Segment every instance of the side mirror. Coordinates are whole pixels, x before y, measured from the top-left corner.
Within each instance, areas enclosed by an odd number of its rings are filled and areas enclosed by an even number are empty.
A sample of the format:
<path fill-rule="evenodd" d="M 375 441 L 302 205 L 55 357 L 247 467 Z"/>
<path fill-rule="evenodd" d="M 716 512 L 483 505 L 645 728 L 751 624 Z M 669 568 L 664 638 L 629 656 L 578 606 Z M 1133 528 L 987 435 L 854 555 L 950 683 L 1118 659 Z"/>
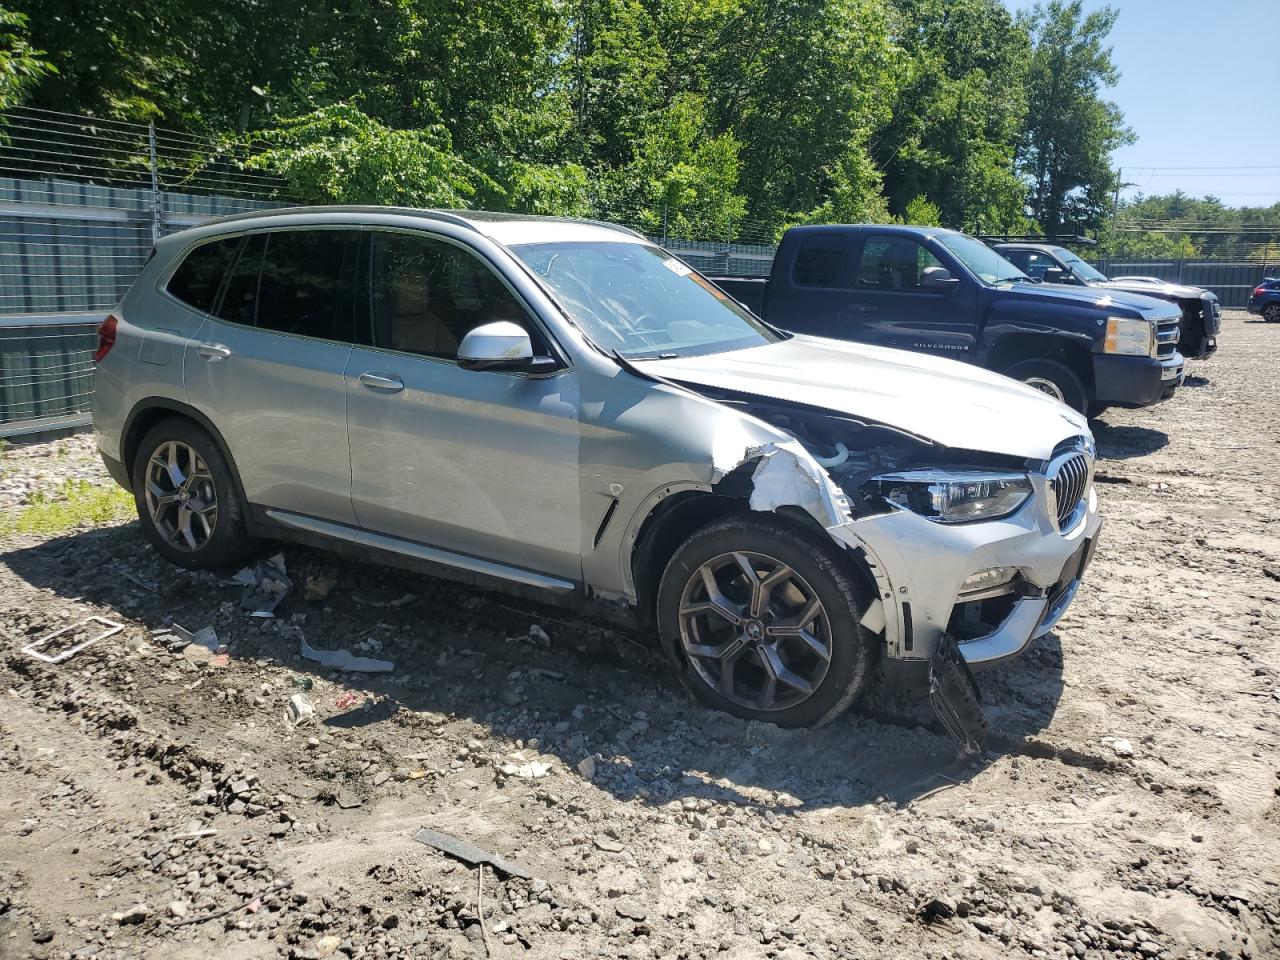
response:
<path fill-rule="evenodd" d="M 945 267 L 926 267 L 921 276 L 921 284 L 923 288 L 939 292 L 948 292 L 959 286 L 959 279 L 952 277 L 950 273 Z"/>
<path fill-rule="evenodd" d="M 534 357 L 530 336 L 522 326 L 509 321 L 497 321 L 478 326 L 467 333 L 457 351 L 457 362 L 462 369 L 475 370 L 530 371 L 552 369 L 556 364 L 551 357 Z"/>
<path fill-rule="evenodd" d="M 1061 267 L 1051 266 L 1046 269 L 1042 282 L 1051 283 L 1062 283 L 1070 281 L 1071 275 L 1069 271 Z"/>

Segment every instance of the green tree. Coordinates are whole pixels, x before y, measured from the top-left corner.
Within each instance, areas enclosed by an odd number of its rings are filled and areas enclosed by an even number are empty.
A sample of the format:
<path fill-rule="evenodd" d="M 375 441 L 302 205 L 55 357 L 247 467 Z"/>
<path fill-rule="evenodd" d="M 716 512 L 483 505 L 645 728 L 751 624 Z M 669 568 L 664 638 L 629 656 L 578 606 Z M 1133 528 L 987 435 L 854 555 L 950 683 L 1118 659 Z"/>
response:
<path fill-rule="evenodd" d="M 0 7 L 0 109 L 7 109 L 19 104 L 41 78 L 55 72 L 53 66 L 42 58 L 44 52 L 33 47 L 27 38 L 27 17 L 23 14 Z"/>
<path fill-rule="evenodd" d="M 747 203 L 737 190 L 740 171 L 740 143 L 730 134 L 712 135 L 708 129 L 703 100 L 694 94 L 681 94 L 663 111 L 653 113 L 641 131 L 630 161 L 601 177 L 603 215 L 631 224 L 651 234 L 701 239 L 722 239 L 735 237 Z"/>
<path fill-rule="evenodd" d="M 869 151 L 870 133 L 889 118 L 898 57 L 889 37 L 889 17 L 881 0 L 745 0 L 721 7 L 724 18 L 707 40 L 690 44 L 680 58 L 670 47 L 675 76 L 697 78 L 704 82 L 712 129 L 731 132 L 741 144 L 741 191 L 747 198 L 749 220 L 779 225 L 794 219 L 811 219 L 827 211 L 855 211 L 879 205 L 880 177 Z M 688 62 L 692 56 L 706 59 L 704 65 Z"/>
<path fill-rule="evenodd" d="M 1118 75 L 1105 42 L 1117 18 L 1117 11 L 1106 6 L 1085 16 L 1081 0 L 1050 0 L 1018 18 L 1033 44 L 1027 83 L 1028 110 L 1018 157 L 1020 169 L 1030 182 L 1030 213 L 1046 233 L 1055 233 L 1068 224 L 1076 229 L 1099 228 L 1108 210 L 1115 177 L 1110 160 L 1114 149 L 1136 140 L 1115 103 L 1103 98 L 1103 91 L 1117 83 Z"/>
<path fill-rule="evenodd" d="M 892 212 L 903 215 L 907 204 L 917 196 L 925 196 L 938 207 L 942 224 L 979 232 L 1011 229 L 1021 216 L 1027 190 L 1014 169 L 1013 160 L 1026 111 L 1025 84 L 1030 52 L 1028 37 L 998 0 L 894 0 L 896 11 L 894 38 L 906 54 L 892 118 L 873 138 L 873 154 L 885 169 L 885 192 Z"/>
<path fill-rule="evenodd" d="M 287 180 L 293 197 L 314 202 L 380 204 L 425 207 L 464 208 L 482 186 L 496 193 L 501 189 L 481 172 L 463 161 L 453 152 L 449 131 L 439 124 L 412 130 L 391 130 L 351 105 L 337 104 L 282 122 L 278 127 L 258 134 L 263 148 L 248 163 L 251 168 L 275 171 Z"/>

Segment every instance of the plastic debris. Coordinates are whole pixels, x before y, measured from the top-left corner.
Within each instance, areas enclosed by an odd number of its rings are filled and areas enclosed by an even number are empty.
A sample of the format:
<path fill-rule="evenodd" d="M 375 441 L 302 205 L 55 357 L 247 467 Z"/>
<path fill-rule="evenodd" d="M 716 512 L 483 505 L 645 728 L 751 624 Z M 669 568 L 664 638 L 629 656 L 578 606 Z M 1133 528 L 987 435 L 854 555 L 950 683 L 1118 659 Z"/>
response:
<path fill-rule="evenodd" d="M 219 641 L 215 629 L 211 626 L 204 627 L 194 632 L 188 630 L 175 622 L 171 627 L 172 634 L 177 638 L 184 641 L 188 644 L 197 644 L 206 648 L 211 653 L 215 654 L 227 652 L 227 647 Z"/>
<path fill-rule="evenodd" d="M 247 611 L 251 617 L 274 618 L 274 610 L 293 586 L 287 574 L 283 554 L 277 553 L 270 558 L 238 572 L 229 582 L 247 587 L 241 599 L 241 608 Z"/>
<path fill-rule="evenodd" d="M 307 601 L 322 601 L 328 597 L 337 584 L 337 574 L 330 570 L 325 570 L 308 576 L 304 596 Z"/>
<path fill-rule="evenodd" d="M 487 864 L 506 875 L 528 880 L 533 878 L 529 869 L 466 841 L 441 832 L 428 829 L 422 829 L 414 834 L 414 839 L 470 866 Z"/>
<path fill-rule="evenodd" d="M 319 650 L 310 646 L 304 639 L 300 639 L 300 651 L 302 656 L 319 663 L 323 666 L 345 672 L 363 672 L 367 673 L 390 672 L 395 669 L 394 662 L 357 656 L 345 650 Z"/>
<path fill-rule="evenodd" d="M 551 769 L 551 764 L 535 759 L 535 755 L 531 751 L 523 750 L 508 754 L 503 764 L 499 767 L 499 771 L 506 776 L 512 776 L 524 779 L 539 779 L 547 776 Z"/>
<path fill-rule="evenodd" d="M 90 616 L 78 622 L 55 631 L 22 647 L 22 652 L 34 658 L 50 664 L 62 663 L 93 644 L 123 631 L 123 625 L 99 616 Z M 74 644 L 51 654 L 39 649 L 48 645 L 53 641 L 68 636 Z M 74 642 L 84 634 L 83 628 L 91 624 L 97 624 L 106 629 Z"/>
<path fill-rule="evenodd" d="M 292 695 L 288 703 L 286 717 L 286 724 L 291 728 L 314 722 L 316 717 L 315 708 L 306 696 L 300 693 Z"/>
<path fill-rule="evenodd" d="M 1122 738 L 1104 737 L 1102 743 L 1110 747 L 1116 756 L 1124 758 L 1134 757 L 1135 750 L 1130 740 Z"/>
<path fill-rule="evenodd" d="M 354 691 L 349 690 L 345 690 L 336 697 L 334 707 L 339 710 L 347 710 L 363 701 L 363 697 Z"/>

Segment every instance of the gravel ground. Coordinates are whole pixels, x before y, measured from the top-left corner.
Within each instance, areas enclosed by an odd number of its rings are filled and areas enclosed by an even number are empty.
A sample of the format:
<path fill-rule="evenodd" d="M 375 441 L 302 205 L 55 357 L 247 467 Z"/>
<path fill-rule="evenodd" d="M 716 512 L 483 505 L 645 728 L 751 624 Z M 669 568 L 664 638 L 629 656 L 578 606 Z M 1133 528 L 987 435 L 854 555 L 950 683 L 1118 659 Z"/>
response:
<path fill-rule="evenodd" d="M 704 711 L 671 686 L 642 639 L 529 604 L 293 547 L 283 552 L 294 586 L 271 621 L 246 617 L 235 586 L 165 565 L 144 544 L 136 522 L 0 543 L 0 957 L 328 957 L 735 958 L 1280 957 L 1280 675 L 1276 634 L 1280 579 L 1280 410 L 1273 382 L 1280 363 L 1280 330 L 1230 314 L 1217 357 L 1192 365 L 1189 382 L 1173 401 L 1149 410 L 1108 412 L 1097 426 L 1105 534 L 1086 586 L 1058 628 L 1013 665 L 979 677 L 993 729 L 989 752 L 966 764 L 916 701 L 880 698 L 821 731 L 784 731 Z M 83 440 L 7 451 L 0 500 L 5 511 L 63 477 L 101 477 Z M 23 643 L 93 613 L 120 621 L 126 629 L 55 667 L 21 654 Z M 391 674 L 340 674 L 298 657 L 299 641 L 395 661 Z M 413 840 L 424 826 L 469 841 L 514 863 L 478 871 Z M 173 654 L 154 635 L 174 621 L 192 629 L 212 624 L 228 656 L 194 645 Z M 287 703 L 301 693 L 316 710 L 312 722 L 292 726 Z"/>

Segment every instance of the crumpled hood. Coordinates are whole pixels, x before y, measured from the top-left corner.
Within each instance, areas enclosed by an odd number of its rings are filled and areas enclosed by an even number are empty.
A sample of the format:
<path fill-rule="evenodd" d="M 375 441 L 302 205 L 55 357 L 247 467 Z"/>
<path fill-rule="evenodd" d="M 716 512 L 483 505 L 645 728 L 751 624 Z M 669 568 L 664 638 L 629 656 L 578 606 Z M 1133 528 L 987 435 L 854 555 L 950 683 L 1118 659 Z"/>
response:
<path fill-rule="evenodd" d="M 633 361 L 637 368 L 667 380 L 815 406 L 858 419 L 889 425 L 948 447 L 1045 460 L 1062 440 L 1089 433 L 1086 418 L 1046 395 L 1010 379 L 966 363 L 893 349 L 793 334 L 788 341 L 718 354 L 661 360 Z"/>
<path fill-rule="evenodd" d="M 1169 282 L 1157 284 L 1151 284 L 1138 281 L 1109 280 L 1092 284 L 1092 286 L 1165 299 L 1199 299 L 1206 296 L 1212 299 L 1217 299 L 1215 295 L 1202 288 Z"/>

